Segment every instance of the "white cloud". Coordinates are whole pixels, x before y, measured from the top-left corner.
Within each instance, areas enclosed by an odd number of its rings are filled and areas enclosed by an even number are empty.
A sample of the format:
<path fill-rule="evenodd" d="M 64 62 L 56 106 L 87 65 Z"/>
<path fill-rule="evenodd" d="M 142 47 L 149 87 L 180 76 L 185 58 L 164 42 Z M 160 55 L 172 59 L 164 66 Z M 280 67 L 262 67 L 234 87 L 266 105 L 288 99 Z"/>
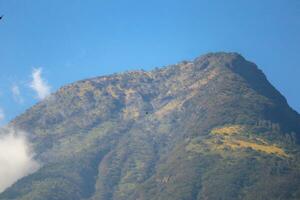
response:
<path fill-rule="evenodd" d="M 0 108 L 0 121 L 4 120 L 5 118 L 5 114 L 2 108 Z"/>
<path fill-rule="evenodd" d="M 19 88 L 18 85 L 13 85 L 11 89 L 11 91 L 13 95 L 14 100 L 18 103 L 22 104 L 24 101 Z"/>
<path fill-rule="evenodd" d="M 36 69 L 33 69 L 32 74 L 32 80 L 30 84 L 30 86 L 37 94 L 38 99 L 42 100 L 43 99 L 47 97 L 50 93 L 50 87 L 45 80 L 44 81 L 41 75 L 42 75 L 42 69 L 40 68 Z"/>
<path fill-rule="evenodd" d="M 25 136 L 24 132 L 18 131 L 11 129 L 4 129 L 4 135 L 0 135 L 0 189 L 0 193 L 10 186 L 23 177 L 28 175 L 36 171 L 39 167 L 39 163 L 33 159 L 34 155 L 31 151 L 30 146 Z"/>

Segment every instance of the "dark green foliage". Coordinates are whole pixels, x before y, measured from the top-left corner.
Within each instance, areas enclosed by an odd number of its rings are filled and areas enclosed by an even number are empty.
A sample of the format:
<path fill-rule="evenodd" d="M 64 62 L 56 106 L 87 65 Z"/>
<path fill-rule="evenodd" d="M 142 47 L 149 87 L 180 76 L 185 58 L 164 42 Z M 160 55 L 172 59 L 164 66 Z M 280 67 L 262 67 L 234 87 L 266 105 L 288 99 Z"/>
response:
<path fill-rule="evenodd" d="M 148 72 L 140 71 L 117 74 L 80 81 L 64 87 L 11 122 L 11 126 L 27 131 L 36 153 L 36 157 L 43 165 L 40 170 L 20 180 L 0 195 L 0 200 L 90 200 L 182 200 L 281 199 L 300 199 L 300 153 L 299 149 L 300 127 L 300 115 L 289 107 L 284 97 L 269 83 L 264 75 L 256 66 L 237 54 L 231 53 L 217 53 L 203 56 L 192 62 L 185 62 Z M 212 135 L 212 129 L 225 126 L 236 125 L 243 128 L 241 132 L 232 136 Z M 245 143 L 245 147 L 236 145 L 237 140 Z M 284 152 L 268 151 L 278 149 Z M 265 151 L 259 150 L 267 147 Z"/>

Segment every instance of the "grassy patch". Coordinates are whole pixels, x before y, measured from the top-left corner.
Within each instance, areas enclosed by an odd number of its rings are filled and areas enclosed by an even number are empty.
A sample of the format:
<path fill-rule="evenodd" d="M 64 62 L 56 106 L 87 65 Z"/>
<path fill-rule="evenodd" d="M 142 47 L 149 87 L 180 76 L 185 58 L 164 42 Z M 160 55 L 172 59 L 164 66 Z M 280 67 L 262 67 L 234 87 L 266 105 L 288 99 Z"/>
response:
<path fill-rule="evenodd" d="M 214 128 L 211 132 L 211 136 L 210 137 L 199 142 L 195 141 L 191 141 L 186 147 L 187 152 L 202 153 L 208 151 L 217 153 L 222 154 L 226 152 L 226 150 L 236 151 L 244 149 L 249 149 L 263 153 L 268 154 L 272 154 L 281 157 L 290 157 L 284 150 L 284 149 L 275 144 L 271 144 L 261 138 L 257 137 L 253 134 L 246 134 L 246 127 L 239 125 L 229 125 L 218 128 Z"/>
<path fill-rule="evenodd" d="M 234 150 L 240 148 L 251 148 L 251 149 L 256 151 L 260 151 L 267 154 L 274 154 L 278 156 L 284 157 L 288 157 L 288 156 L 282 148 L 275 146 L 277 145 L 262 144 L 258 144 L 254 142 L 250 141 L 238 140 L 234 139 L 230 140 L 229 139 L 225 139 L 222 145 L 225 146 L 227 146 Z"/>
<path fill-rule="evenodd" d="M 220 128 L 216 128 L 211 131 L 212 134 L 219 135 L 229 135 L 240 134 L 244 132 L 244 127 L 240 125 L 232 125 L 228 126 L 225 126 Z"/>

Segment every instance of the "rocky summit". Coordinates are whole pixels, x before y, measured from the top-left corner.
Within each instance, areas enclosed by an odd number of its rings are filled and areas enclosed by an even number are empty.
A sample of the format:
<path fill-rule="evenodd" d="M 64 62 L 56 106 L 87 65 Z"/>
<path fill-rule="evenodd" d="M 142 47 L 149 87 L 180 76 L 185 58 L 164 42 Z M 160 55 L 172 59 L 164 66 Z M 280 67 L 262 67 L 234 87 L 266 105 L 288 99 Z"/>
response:
<path fill-rule="evenodd" d="M 149 71 L 134 71 L 87 79 L 66 85 L 10 122 L 8 126 L 26 132 L 35 152 L 35 159 L 42 165 L 37 171 L 19 180 L 0 194 L 0 200 L 236 200 L 263 200 L 270 199 L 293 200 L 300 199 L 300 115 L 289 107 L 286 100 L 268 81 L 263 73 L 255 64 L 244 59 L 241 55 L 234 53 L 211 53 L 191 60 Z"/>

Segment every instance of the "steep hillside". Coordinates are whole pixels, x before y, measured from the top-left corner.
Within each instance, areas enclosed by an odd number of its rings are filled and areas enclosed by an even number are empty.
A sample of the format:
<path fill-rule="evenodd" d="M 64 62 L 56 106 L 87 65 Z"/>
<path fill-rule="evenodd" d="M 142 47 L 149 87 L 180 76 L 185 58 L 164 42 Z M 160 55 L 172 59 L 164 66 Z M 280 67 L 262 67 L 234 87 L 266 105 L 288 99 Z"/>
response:
<path fill-rule="evenodd" d="M 252 63 L 235 53 L 212 53 L 200 57 L 191 62 L 187 61 L 148 72 L 139 71 L 117 74 L 79 81 L 61 88 L 47 99 L 39 103 L 11 122 L 10 126 L 27 132 L 36 152 L 36 156 L 42 166 L 37 172 L 20 180 L 0 195 L 0 200 L 130 200 L 161 200 L 268 199 L 300 199 L 300 116 L 289 107 L 285 99 L 267 80 L 264 74 Z"/>

